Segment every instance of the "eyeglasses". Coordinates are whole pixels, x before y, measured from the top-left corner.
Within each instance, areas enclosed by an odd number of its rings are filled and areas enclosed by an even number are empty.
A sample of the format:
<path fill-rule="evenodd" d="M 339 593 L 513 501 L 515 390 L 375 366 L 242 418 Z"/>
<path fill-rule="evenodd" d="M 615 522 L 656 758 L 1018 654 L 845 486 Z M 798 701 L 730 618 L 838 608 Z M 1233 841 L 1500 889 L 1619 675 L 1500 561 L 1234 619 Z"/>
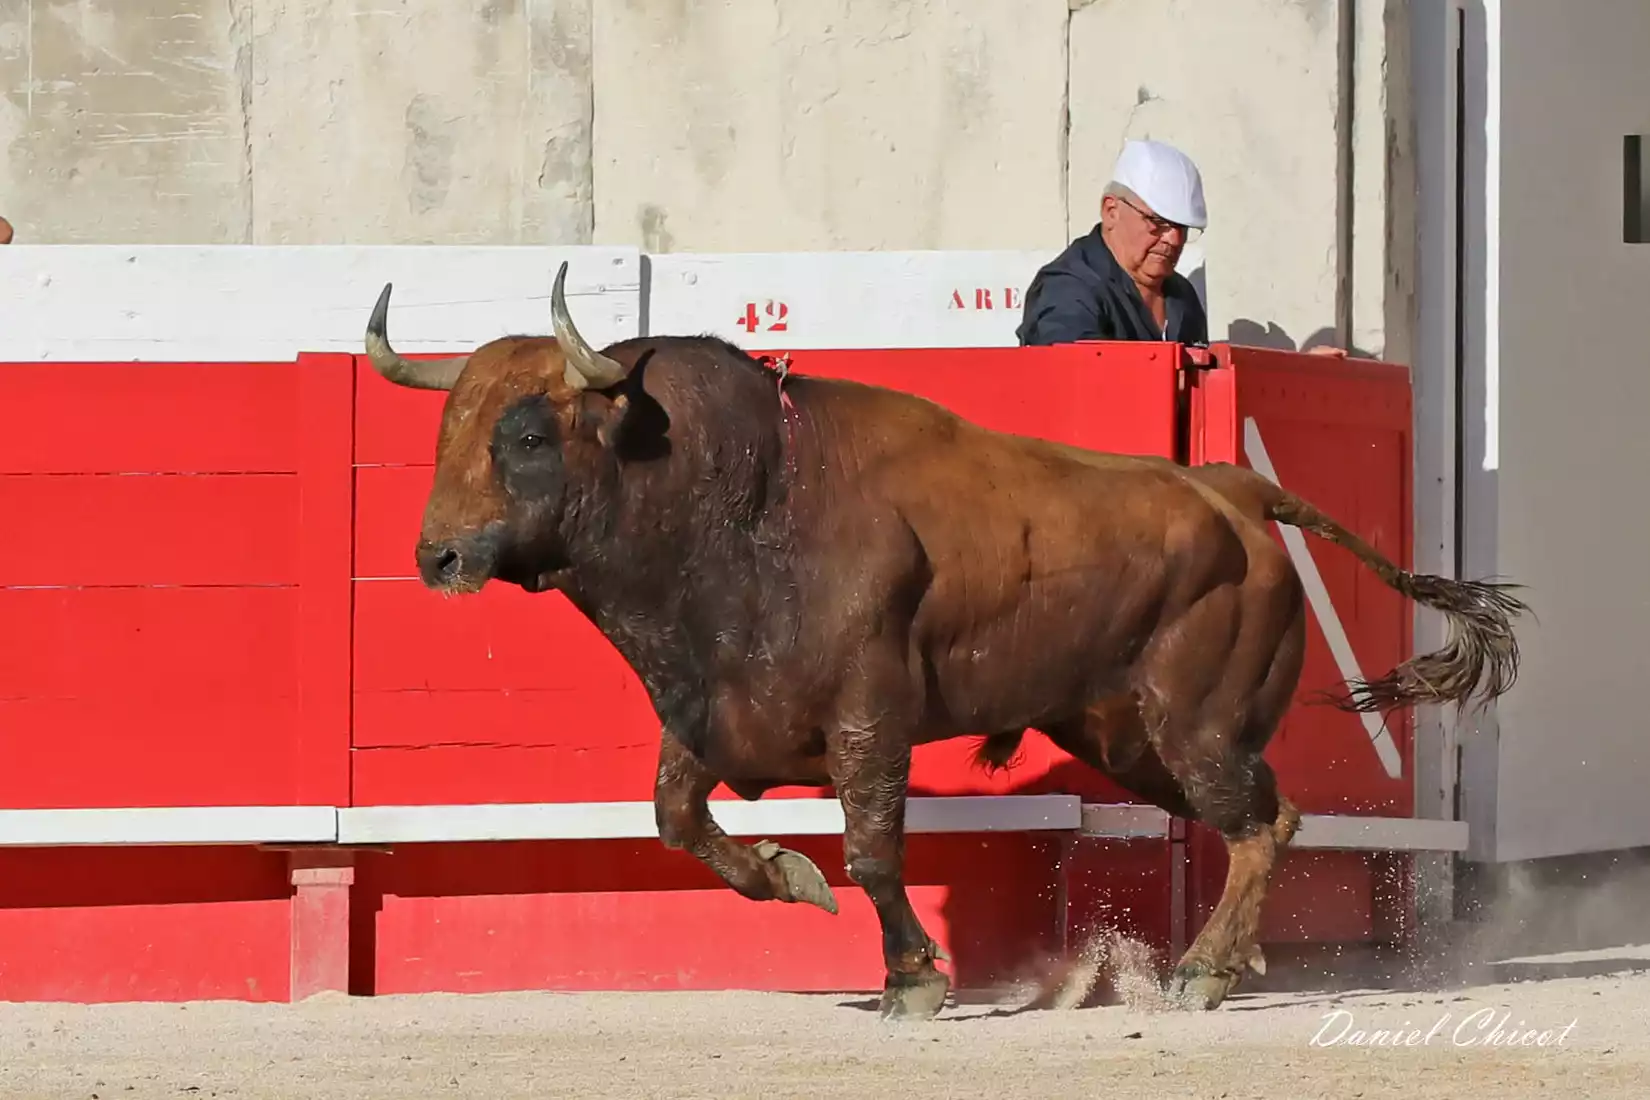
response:
<path fill-rule="evenodd" d="M 1165 237 L 1174 230 L 1178 229 L 1184 232 L 1187 244 L 1199 238 L 1202 232 L 1201 228 L 1185 226 L 1161 217 L 1145 210 L 1119 195 L 1113 195 L 1121 202 L 1136 212 L 1147 222 L 1154 234 Z"/>

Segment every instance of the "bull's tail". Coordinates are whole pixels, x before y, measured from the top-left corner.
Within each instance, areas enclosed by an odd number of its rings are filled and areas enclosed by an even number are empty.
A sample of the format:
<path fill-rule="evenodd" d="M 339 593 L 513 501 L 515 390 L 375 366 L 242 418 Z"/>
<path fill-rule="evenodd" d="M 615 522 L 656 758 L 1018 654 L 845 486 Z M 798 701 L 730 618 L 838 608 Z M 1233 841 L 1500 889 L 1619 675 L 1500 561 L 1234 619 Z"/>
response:
<path fill-rule="evenodd" d="M 976 746 L 973 755 L 974 764 L 990 775 L 1011 766 L 1020 752 L 1026 730 L 1010 732 L 993 734 L 983 737 Z"/>
<path fill-rule="evenodd" d="M 1341 709 L 1358 712 L 1383 712 L 1412 704 L 1465 704 L 1475 698 L 1487 703 L 1511 689 L 1518 675 L 1519 652 L 1512 621 L 1529 608 L 1510 592 L 1522 586 L 1492 581 L 1468 581 L 1407 572 L 1386 559 L 1370 545 L 1306 501 L 1266 481 L 1269 490 L 1265 511 L 1268 518 L 1303 530 L 1349 550 L 1390 587 L 1407 598 L 1444 614 L 1449 628 L 1448 641 L 1441 649 L 1412 657 L 1378 679 L 1349 681 L 1345 693 L 1329 693 L 1328 700 Z"/>

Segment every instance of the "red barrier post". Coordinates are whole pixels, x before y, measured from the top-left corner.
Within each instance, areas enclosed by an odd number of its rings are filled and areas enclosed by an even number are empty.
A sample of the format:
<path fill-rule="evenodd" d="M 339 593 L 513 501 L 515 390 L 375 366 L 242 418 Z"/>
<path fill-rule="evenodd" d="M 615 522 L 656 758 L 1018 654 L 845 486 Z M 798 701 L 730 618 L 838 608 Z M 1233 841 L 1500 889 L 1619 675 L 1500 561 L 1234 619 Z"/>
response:
<path fill-rule="evenodd" d="M 349 804 L 352 709 L 352 575 L 354 540 L 354 356 L 342 354 L 304 354 L 297 360 L 297 470 L 299 485 L 297 576 L 299 600 L 296 637 L 299 704 L 295 740 L 295 799 L 303 803 L 340 806 Z"/>
<path fill-rule="evenodd" d="M 350 989 L 351 888 L 355 880 L 354 853 L 348 849 L 306 848 L 289 852 L 290 881 L 293 888 L 290 941 L 291 953 L 290 1000 L 297 1001 L 322 993 L 348 993 Z"/>

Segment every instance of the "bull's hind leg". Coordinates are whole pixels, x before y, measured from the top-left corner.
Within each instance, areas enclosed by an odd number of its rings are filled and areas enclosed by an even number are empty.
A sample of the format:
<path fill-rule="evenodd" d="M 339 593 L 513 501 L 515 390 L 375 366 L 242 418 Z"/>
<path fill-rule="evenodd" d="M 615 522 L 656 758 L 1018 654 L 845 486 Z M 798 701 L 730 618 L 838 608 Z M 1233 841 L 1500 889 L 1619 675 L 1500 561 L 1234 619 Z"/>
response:
<path fill-rule="evenodd" d="M 666 729 L 662 734 L 654 798 L 657 827 L 663 844 L 674 849 L 684 849 L 703 862 L 739 894 L 751 899 L 809 903 L 836 915 L 837 902 L 821 871 L 807 857 L 764 840 L 753 846 L 730 839 L 710 816 L 707 797 L 719 781 Z"/>
<path fill-rule="evenodd" d="M 1198 940 L 1180 960 L 1171 981 L 1174 992 L 1208 1008 L 1216 1007 L 1234 987 L 1244 967 L 1265 967 L 1257 945 L 1258 919 L 1266 883 L 1278 852 L 1288 844 L 1299 824 L 1298 810 L 1276 794 L 1270 767 L 1254 752 L 1244 764 L 1215 763 L 1220 757 L 1177 755 L 1175 768 L 1166 763 L 1148 732 L 1136 695 L 1115 696 L 1089 707 L 1081 720 L 1050 725 L 1046 732 L 1051 741 L 1076 758 L 1108 775 L 1123 788 L 1181 818 L 1213 824 L 1227 839 L 1230 858 L 1226 891 Z M 1219 736 L 1201 743 L 1219 745 Z"/>
<path fill-rule="evenodd" d="M 1290 702 L 1304 656 L 1305 626 L 1299 589 L 1291 574 L 1270 578 L 1258 567 L 1251 570 L 1237 615 L 1231 606 L 1211 599 L 1191 613 L 1177 640 L 1197 651 L 1171 646 L 1156 656 L 1148 681 L 1158 688 L 1143 698 L 1142 716 L 1158 756 L 1179 784 L 1198 820 L 1218 831 L 1228 847 L 1228 870 L 1222 896 L 1203 928 L 1171 975 L 1170 992 L 1194 1007 L 1213 1009 L 1234 989 L 1246 969 L 1265 972 L 1258 941 L 1260 911 L 1272 870 L 1299 825 L 1299 812 L 1277 793 L 1275 775 L 1261 754 Z"/>
<path fill-rule="evenodd" d="M 1212 783 L 1223 806 L 1215 812 L 1214 822 L 1227 845 L 1228 867 L 1223 891 L 1217 906 L 1171 976 L 1169 992 L 1192 1007 L 1213 1009 L 1237 986 L 1246 968 L 1264 974 L 1265 964 L 1258 942 L 1261 907 L 1272 871 L 1298 825 L 1299 815 L 1293 806 L 1276 793 L 1272 771 L 1263 759 L 1256 756 L 1227 763 L 1220 771 L 1248 778 L 1235 781 L 1224 775 Z"/>

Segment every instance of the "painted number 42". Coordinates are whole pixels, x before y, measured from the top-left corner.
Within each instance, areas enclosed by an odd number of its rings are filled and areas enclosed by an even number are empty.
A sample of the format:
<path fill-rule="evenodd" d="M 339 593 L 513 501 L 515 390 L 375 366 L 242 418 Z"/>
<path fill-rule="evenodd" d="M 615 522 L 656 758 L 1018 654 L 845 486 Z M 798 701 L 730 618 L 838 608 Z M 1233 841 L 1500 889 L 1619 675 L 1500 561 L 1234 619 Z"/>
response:
<path fill-rule="evenodd" d="M 788 330 L 788 306 L 782 301 L 768 300 L 759 308 L 756 302 L 747 302 L 743 314 L 736 322 L 748 333 L 753 333 L 759 329 L 768 332 L 783 332 Z"/>

